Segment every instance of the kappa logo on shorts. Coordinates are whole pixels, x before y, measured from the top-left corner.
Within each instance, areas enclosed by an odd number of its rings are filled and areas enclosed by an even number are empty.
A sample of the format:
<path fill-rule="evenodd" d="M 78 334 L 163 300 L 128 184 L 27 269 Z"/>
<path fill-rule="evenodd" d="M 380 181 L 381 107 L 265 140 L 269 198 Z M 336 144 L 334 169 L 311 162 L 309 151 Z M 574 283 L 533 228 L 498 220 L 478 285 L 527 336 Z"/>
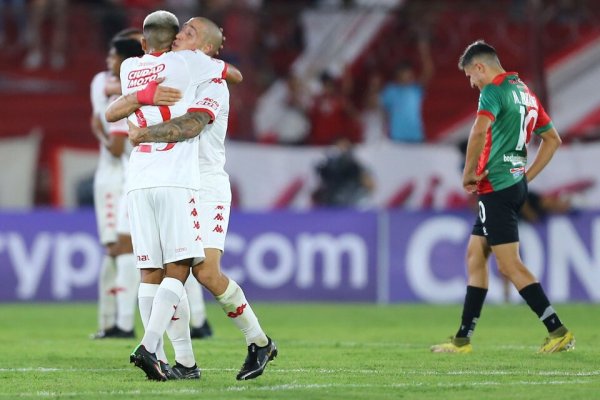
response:
<path fill-rule="evenodd" d="M 199 214 L 198 213 L 196 209 L 195 208 L 191 211 L 191 215 L 195 217 Z"/>
<path fill-rule="evenodd" d="M 189 204 L 195 204 L 195 199 L 193 198 L 191 198 L 188 203 Z"/>
<path fill-rule="evenodd" d="M 194 221 L 194 229 L 200 229 L 200 223 L 198 221 Z"/>
<path fill-rule="evenodd" d="M 222 233 L 224 232 L 223 227 L 222 229 L 221 225 L 216 225 L 214 229 L 213 228 L 213 232 Z"/>
<path fill-rule="evenodd" d="M 214 208 L 217 210 L 224 210 L 224 206 L 219 205 Z"/>
<path fill-rule="evenodd" d="M 201 237 L 202 236 L 198 235 L 195 240 L 196 241 L 202 241 Z"/>
<path fill-rule="evenodd" d="M 232 318 L 236 318 L 241 315 L 242 315 L 247 305 L 248 304 L 244 303 L 236 308 L 236 310 L 232 312 L 228 312 L 227 315 L 228 317 Z"/>
<path fill-rule="evenodd" d="M 224 218 L 222 214 L 223 213 L 218 213 L 214 218 L 214 220 L 223 221 L 224 219 Z"/>

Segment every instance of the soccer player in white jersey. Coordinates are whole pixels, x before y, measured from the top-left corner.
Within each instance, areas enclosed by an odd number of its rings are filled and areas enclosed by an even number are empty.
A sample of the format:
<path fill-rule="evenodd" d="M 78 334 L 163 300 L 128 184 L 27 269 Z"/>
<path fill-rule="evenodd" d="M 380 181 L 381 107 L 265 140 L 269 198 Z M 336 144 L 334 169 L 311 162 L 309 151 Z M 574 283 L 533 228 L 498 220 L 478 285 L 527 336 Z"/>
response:
<path fill-rule="evenodd" d="M 198 137 L 177 143 L 140 143 L 132 152 L 127 176 L 128 184 L 128 207 L 134 248 L 137 259 L 137 265 L 142 271 L 142 284 L 160 284 L 155 293 L 143 293 L 149 286 L 140 285 L 139 300 L 142 317 L 146 330 L 140 345 L 132 353 L 130 360 L 143 370 L 149 379 L 167 380 L 155 353 L 162 347 L 162 337 L 171 322 L 188 302 L 184 297 L 184 284 L 195 260 L 204 260 L 204 251 L 200 234 L 196 201 L 200 178 Z M 152 83 L 160 79 L 184 93 L 184 98 L 171 106 L 141 106 L 130 118 L 139 126 L 149 126 L 182 115 L 194 98 L 196 88 L 200 83 L 226 77 L 227 67 L 222 61 L 212 59 L 203 53 L 190 51 L 175 53 L 169 51 L 172 42 L 179 29 L 177 18 L 169 12 L 157 11 L 147 16 L 144 22 L 144 37 L 142 42 L 146 55 L 140 58 L 126 60 L 121 67 L 121 84 L 124 97 L 135 92 L 141 104 L 151 104 L 154 96 Z M 199 373 L 191 347 L 190 332 L 187 326 L 177 340 L 170 336 L 175 350 L 177 363 L 173 369 L 180 367 L 183 373 L 199 379 Z M 154 296 L 151 306 L 143 306 L 142 298 Z M 110 106 L 106 114 L 109 120 L 113 120 Z M 189 320 L 189 308 L 186 312 Z"/>
<path fill-rule="evenodd" d="M 100 199 L 96 202 L 108 209 L 105 214 L 114 219 L 117 215 L 117 243 L 110 247 L 112 257 L 107 257 L 107 261 L 103 265 L 100 282 L 101 288 L 99 295 L 100 315 L 110 315 L 100 319 L 100 330 L 92 338 L 124 338 L 135 337 L 133 332 L 135 303 L 139 281 L 130 235 L 126 201 L 120 201 L 126 198 L 126 190 L 121 190 L 121 196 L 115 204 L 106 205 Z M 115 48 L 116 43 L 120 48 L 128 44 L 121 39 L 134 39 L 141 43 L 142 31 L 134 28 L 128 28 L 116 34 L 112 42 L 112 47 L 107 58 L 108 74 L 98 73 L 98 83 L 94 86 L 96 95 L 105 103 L 108 97 L 113 101 L 121 92 L 119 74 L 121 62 L 130 56 Z M 212 336 L 212 330 L 206 316 L 206 309 L 200 286 L 192 276 L 186 283 L 186 293 L 190 300 L 191 338 L 206 338 Z M 119 157 L 125 169 L 131 150 L 127 135 L 127 125 L 124 121 L 114 127 L 115 134 L 109 134 L 104 147 L 115 157 Z M 101 108 L 102 112 L 93 120 L 102 120 L 107 123 L 104 113 L 110 101 Z M 124 172 L 116 176 L 124 187 Z M 111 323 L 105 330 L 103 321 L 108 319 Z M 130 295 L 132 288 L 135 288 L 135 299 Z M 141 46 L 136 56 L 144 55 Z M 101 176 L 111 178 L 110 174 L 105 173 Z M 108 200 L 112 200 L 112 195 L 108 195 Z M 113 307 L 106 307 L 107 302 Z"/>
<path fill-rule="evenodd" d="M 125 190 L 123 190 L 122 196 L 119 202 L 117 214 L 117 248 L 116 263 L 117 267 L 116 282 L 117 317 L 114 331 L 109 333 L 108 337 L 134 337 L 134 321 L 140 277 L 136 267 L 136 261 L 133 250 L 130 232 Z M 124 175 L 126 176 L 128 162 L 132 147 L 128 140 L 127 123 L 125 118 L 110 124 L 109 129 L 110 136 L 109 144 L 112 154 L 120 154 Z M 139 57 L 143 55 L 140 39 L 117 38 L 113 40 L 109 56 L 113 58 L 112 72 L 115 76 L 119 76 L 122 63 L 125 59 L 132 57 Z M 126 188 L 126 180 L 121 184 Z"/>
<path fill-rule="evenodd" d="M 129 29 L 116 34 L 106 60 L 108 69 L 97 74 L 92 81 L 91 92 L 93 111 L 91 122 L 92 130 L 100 143 L 99 163 L 94 178 L 94 200 L 99 237 L 106 250 L 100 271 L 98 297 L 99 295 L 99 331 L 91 337 L 96 339 L 133 337 L 133 323 L 124 323 L 124 321 L 132 321 L 136 303 L 131 304 L 131 291 L 137 291 L 138 278 L 123 273 L 127 270 L 135 269 L 134 264 L 129 262 L 126 250 L 119 242 L 119 220 L 118 213 L 124 180 L 123 165 L 123 149 L 127 143 L 126 137 L 119 137 L 118 131 L 127 128 L 125 120 L 120 126 L 109 124 L 104 117 L 104 113 L 109 103 L 111 94 L 116 88 L 120 94 L 120 87 L 118 78 L 120 63 L 126 58 L 139 55 L 142 50 L 138 43 L 138 49 L 126 44 L 117 50 L 114 45 L 114 41 L 132 39 L 141 36 L 140 30 Z"/>
<path fill-rule="evenodd" d="M 229 93 L 226 82 L 221 79 L 214 79 L 197 87 L 195 102 L 189 108 L 185 115 L 160 124 L 145 128 L 140 128 L 130 124 L 130 140 L 135 144 L 145 142 L 184 141 L 201 133 L 199 143 L 200 184 L 196 206 L 206 259 L 193 267 L 193 274 L 215 297 L 227 315 L 244 334 L 248 347 L 247 357 L 236 378 L 240 380 L 252 379 L 261 375 L 267 365 L 277 354 L 275 343 L 264 333 L 240 286 L 221 272 L 220 262 L 228 226 L 231 200 L 231 192 L 228 174 L 224 171 L 225 159 L 225 140 L 229 111 Z M 215 24 L 204 18 L 193 18 L 186 23 L 173 44 L 173 50 L 199 49 L 213 56 L 221 44 L 221 32 Z"/>

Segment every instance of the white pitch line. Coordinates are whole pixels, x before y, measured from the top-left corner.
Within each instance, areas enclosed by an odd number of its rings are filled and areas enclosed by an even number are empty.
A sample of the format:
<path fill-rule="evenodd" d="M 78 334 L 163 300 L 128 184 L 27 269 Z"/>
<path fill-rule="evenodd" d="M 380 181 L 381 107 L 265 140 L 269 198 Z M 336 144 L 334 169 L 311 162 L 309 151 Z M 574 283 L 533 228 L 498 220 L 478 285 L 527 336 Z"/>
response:
<path fill-rule="evenodd" d="M 479 376 L 484 375 L 501 376 L 522 375 L 546 377 L 550 376 L 573 377 L 583 377 L 600 376 L 600 370 L 584 371 L 575 371 L 575 372 L 556 370 L 550 371 L 530 371 L 498 370 L 462 370 L 443 372 L 435 370 L 408 370 L 404 371 L 396 371 L 399 375 L 408 376 L 463 376 L 474 375 Z M 30 367 L 28 368 L 0 368 L 0 373 L 4 372 L 13 373 L 23 373 L 38 372 L 43 373 L 66 372 L 107 372 L 138 371 L 133 368 L 60 368 Z M 294 368 L 286 369 L 269 367 L 269 373 L 309 373 L 330 374 L 379 374 L 383 370 L 365 369 L 326 369 Z M 204 371 L 209 372 L 232 372 L 238 370 L 231 368 L 200 368 Z"/>
<path fill-rule="evenodd" d="M 111 396 L 167 395 L 171 397 L 178 395 L 188 395 L 192 394 L 205 395 L 209 393 L 218 393 L 223 391 L 238 392 L 280 392 L 296 390 L 331 389 L 331 388 L 346 389 L 389 389 L 430 387 L 445 388 L 460 388 L 488 386 L 499 386 L 506 387 L 510 386 L 571 385 L 589 384 L 593 381 L 585 380 L 562 381 L 550 380 L 537 382 L 520 380 L 512 382 L 502 382 L 488 381 L 468 383 L 440 383 L 434 384 L 414 383 L 372 384 L 342 384 L 338 383 L 316 384 L 299 384 L 295 383 L 269 386 L 231 386 L 220 389 L 211 389 L 203 387 L 198 389 L 180 389 L 166 388 L 162 390 L 136 390 L 126 391 L 122 390 L 114 391 L 64 392 L 41 391 L 18 394 L 21 396 L 46 398 L 59 396 L 63 398 L 68 397 L 79 397 L 96 395 Z M 15 394 L 0 393 L 0 397 L 11 397 Z"/>

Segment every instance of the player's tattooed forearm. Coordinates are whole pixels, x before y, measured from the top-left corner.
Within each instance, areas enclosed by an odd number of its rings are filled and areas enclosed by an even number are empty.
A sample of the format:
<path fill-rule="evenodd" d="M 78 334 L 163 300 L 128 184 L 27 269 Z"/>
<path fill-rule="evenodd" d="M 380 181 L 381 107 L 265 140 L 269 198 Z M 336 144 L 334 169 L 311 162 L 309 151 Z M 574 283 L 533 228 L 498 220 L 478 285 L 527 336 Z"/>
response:
<path fill-rule="evenodd" d="M 147 138 L 143 141 L 162 142 L 179 142 L 197 136 L 204 128 L 210 120 L 210 118 L 208 114 L 201 112 L 192 112 L 160 124 L 149 127 L 147 133 Z"/>

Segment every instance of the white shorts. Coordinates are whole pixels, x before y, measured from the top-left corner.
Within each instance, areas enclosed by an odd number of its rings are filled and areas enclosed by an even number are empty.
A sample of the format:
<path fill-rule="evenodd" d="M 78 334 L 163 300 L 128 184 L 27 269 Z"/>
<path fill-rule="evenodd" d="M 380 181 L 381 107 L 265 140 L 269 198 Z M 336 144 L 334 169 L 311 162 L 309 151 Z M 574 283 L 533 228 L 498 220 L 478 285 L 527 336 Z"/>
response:
<path fill-rule="evenodd" d="M 230 205 L 225 203 L 205 203 L 201 202 L 198 208 L 202 239 L 205 248 L 215 248 L 224 251 L 225 238 L 227 233 L 230 214 Z"/>
<path fill-rule="evenodd" d="M 205 259 L 205 254 L 201 236 L 199 215 L 197 204 L 197 191 L 190 189 L 171 187 L 157 187 L 155 188 L 139 189 L 129 192 L 127 200 L 129 218 L 134 254 L 136 255 L 138 268 L 161 268 L 168 263 L 192 258 Z"/>
<path fill-rule="evenodd" d="M 116 183 L 94 184 L 94 203 L 96 218 L 99 240 L 104 245 L 117 242 L 117 233 L 118 213 L 119 205 L 122 193 L 122 182 Z"/>
<path fill-rule="evenodd" d="M 118 213 L 117 218 L 117 234 L 122 235 L 130 235 L 131 230 L 129 222 L 127 200 L 127 194 L 123 193 L 119 201 Z"/>

